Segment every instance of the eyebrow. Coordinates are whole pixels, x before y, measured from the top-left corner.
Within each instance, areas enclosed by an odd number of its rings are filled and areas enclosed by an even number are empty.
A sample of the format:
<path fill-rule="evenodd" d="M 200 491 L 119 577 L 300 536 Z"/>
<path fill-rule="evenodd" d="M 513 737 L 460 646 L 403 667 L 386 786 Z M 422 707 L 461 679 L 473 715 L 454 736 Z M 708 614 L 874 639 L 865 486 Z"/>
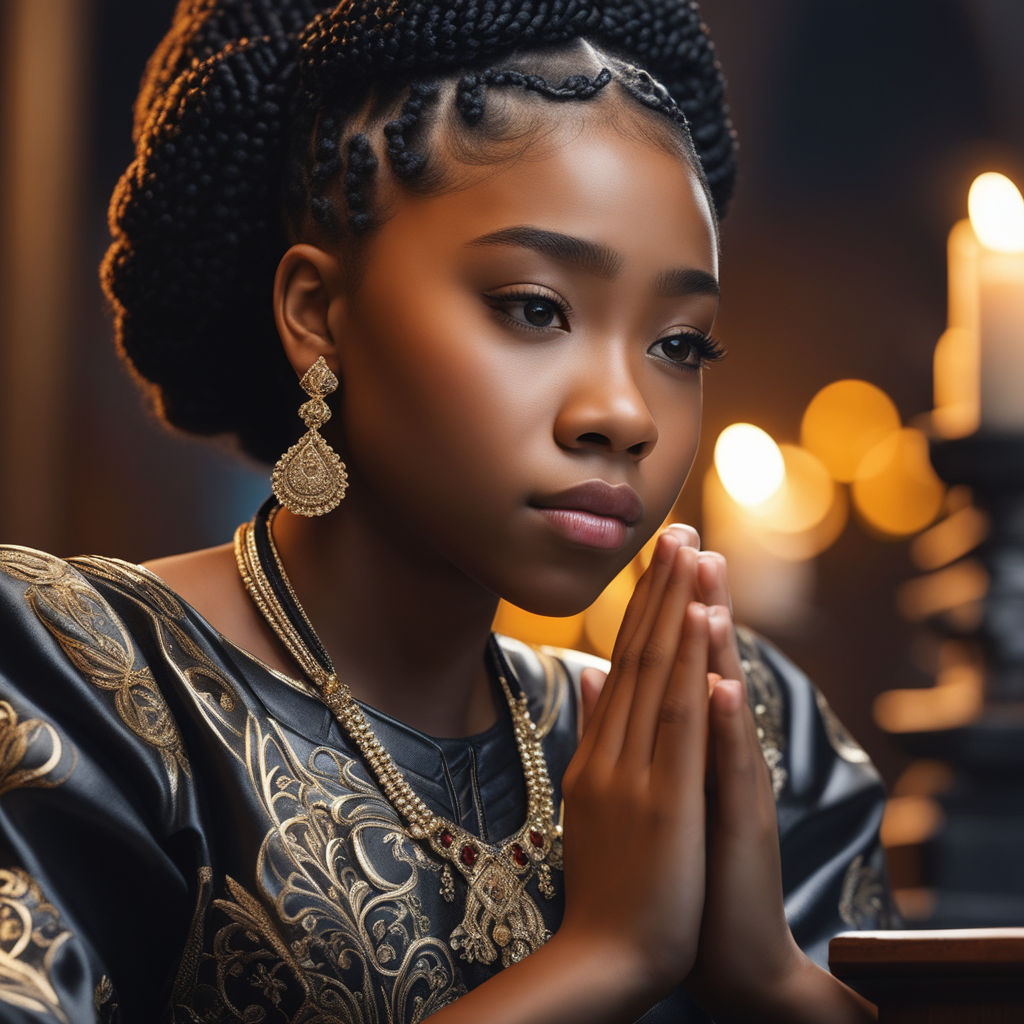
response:
<path fill-rule="evenodd" d="M 607 246 L 570 235 L 564 235 L 559 232 L 523 226 L 503 229 L 473 239 L 468 245 L 517 245 L 551 258 L 604 278 L 613 278 L 622 268 L 622 257 Z"/>
<path fill-rule="evenodd" d="M 686 296 L 695 294 L 720 297 L 720 287 L 716 278 L 707 272 L 693 268 L 668 270 L 659 274 L 656 283 L 656 294 L 668 297 Z"/>
<path fill-rule="evenodd" d="M 483 235 L 466 244 L 473 246 L 517 246 L 529 249 L 605 279 L 614 278 L 621 270 L 623 263 L 622 256 L 603 244 L 549 230 L 528 226 L 514 226 Z M 719 296 L 719 286 L 715 277 L 704 271 L 691 268 L 677 268 L 661 272 L 656 279 L 656 290 L 659 295 L 670 297 L 698 294 Z"/>

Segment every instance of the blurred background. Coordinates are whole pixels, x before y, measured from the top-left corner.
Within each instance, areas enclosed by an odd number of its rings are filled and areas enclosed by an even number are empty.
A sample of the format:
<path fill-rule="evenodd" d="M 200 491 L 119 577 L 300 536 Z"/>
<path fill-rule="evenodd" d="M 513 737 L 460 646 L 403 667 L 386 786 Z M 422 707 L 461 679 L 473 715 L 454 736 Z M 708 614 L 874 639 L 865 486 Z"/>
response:
<path fill-rule="evenodd" d="M 899 786 L 911 759 L 881 726 L 887 691 L 931 687 L 939 669 L 937 650 L 916 619 L 914 582 L 929 565 L 929 529 L 970 507 L 970 493 L 938 481 L 928 466 L 921 419 L 933 408 L 933 354 L 947 326 L 947 235 L 966 214 L 968 188 L 978 173 L 995 169 L 1024 184 L 1024 5 L 1017 0 L 704 0 L 702 7 L 728 78 L 730 102 L 741 145 L 738 191 L 723 228 L 722 311 L 715 333 L 730 355 L 706 374 L 704 443 L 677 512 L 731 556 L 739 611 L 806 669 L 877 764 L 890 787 Z M 268 473 L 211 444 L 171 435 L 153 420 L 115 354 L 95 271 L 107 244 L 106 203 L 129 158 L 132 102 L 145 61 L 169 23 L 173 0 L 4 0 L 0 6 L 0 204 L 0 539 L 64 553 L 103 553 L 136 560 L 225 541 L 268 491 Z M 590 617 L 559 624 L 529 623 L 507 609 L 507 621 L 544 637 L 601 648 L 600 629 L 620 608 L 614 595 Z M 716 439 L 733 423 L 752 423 L 769 435 L 768 446 L 727 465 L 711 468 Z M 774 464 L 777 471 L 742 498 L 743 480 Z"/>

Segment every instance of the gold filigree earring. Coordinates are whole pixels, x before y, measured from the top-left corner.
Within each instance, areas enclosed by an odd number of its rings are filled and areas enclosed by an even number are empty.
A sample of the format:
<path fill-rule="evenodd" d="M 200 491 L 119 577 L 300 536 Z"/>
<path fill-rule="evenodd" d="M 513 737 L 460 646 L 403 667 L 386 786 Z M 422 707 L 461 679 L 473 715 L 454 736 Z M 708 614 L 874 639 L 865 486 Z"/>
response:
<path fill-rule="evenodd" d="M 321 355 L 300 379 L 300 385 L 311 398 L 300 406 L 298 414 L 307 427 L 307 433 L 279 459 L 272 473 L 272 489 L 280 504 L 293 513 L 309 517 L 324 515 L 336 508 L 345 495 L 348 482 L 346 468 L 340 457 L 320 435 L 318 431 L 333 415 L 323 397 L 337 390 L 339 382 Z"/>

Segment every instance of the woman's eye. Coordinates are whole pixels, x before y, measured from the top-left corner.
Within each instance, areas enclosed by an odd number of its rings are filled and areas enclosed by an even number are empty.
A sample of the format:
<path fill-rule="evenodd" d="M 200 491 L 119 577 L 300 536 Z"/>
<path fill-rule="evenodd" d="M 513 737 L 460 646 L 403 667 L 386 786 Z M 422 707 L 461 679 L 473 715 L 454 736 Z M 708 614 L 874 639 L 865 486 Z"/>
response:
<path fill-rule="evenodd" d="M 568 330 L 568 307 L 559 301 L 536 293 L 499 293 L 484 295 L 490 305 L 518 326 L 541 330 L 551 328 Z"/>
<path fill-rule="evenodd" d="M 655 354 L 678 366 L 697 368 L 721 358 L 725 353 L 721 345 L 706 335 L 695 332 L 686 332 L 659 339 L 650 349 Z"/>
<path fill-rule="evenodd" d="M 523 304 L 522 308 L 524 317 L 531 325 L 541 327 L 549 326 L 560 313 L 551 301 L 542 299 L 533 299 Z"/>

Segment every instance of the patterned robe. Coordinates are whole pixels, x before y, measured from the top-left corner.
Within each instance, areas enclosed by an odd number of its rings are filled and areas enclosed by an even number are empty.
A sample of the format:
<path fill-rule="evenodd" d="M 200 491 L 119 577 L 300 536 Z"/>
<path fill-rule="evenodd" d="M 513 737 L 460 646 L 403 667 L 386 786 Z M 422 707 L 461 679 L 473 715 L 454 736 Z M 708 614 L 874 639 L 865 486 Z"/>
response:
<path fill-rule="evenodd" d="M 441 862 L 409 834 L 337 722 L 308 684 L 274 671 L 224 638 L 156 576 L 130 563 L 98 556 L 64 560 L 27 548 L 0 546 L 0 1021 L 81 1023 L 89 1021 L 398 1024 L 420 1021 L 494 974 L 501 960 L 466 962 L 449 942 L 465 916 L 486 919 L 489 897 L 457 874 L 455 901 L 442 898 Z M 837 930 L 886 926 L 892 912 L 877 833 L 884 799 L 877 773 L 806 678 L 764 640 L 740 631 L 751 702 L 777 802 L 787 916 L 798 943 L 820 962 Z M 460 739 L 434 739 L 368 707 L 363 711 L 414 789 L 430 806 L 494 847 L 523 824 L 527 798 L 507 708 L 487 732 Z M 586 656 L 500 641 L 541 735 L 556 796 L 577 740 L 578 677 Z M 562 877 L 555 871 L 555 897 L 546 900 L 531 877 L 523 896 L 536 907 L 537 944 L 558 928 L 562 913 Z M 643 1017 L 645 1024 L 708 1020 L 681 988 Z"/>

